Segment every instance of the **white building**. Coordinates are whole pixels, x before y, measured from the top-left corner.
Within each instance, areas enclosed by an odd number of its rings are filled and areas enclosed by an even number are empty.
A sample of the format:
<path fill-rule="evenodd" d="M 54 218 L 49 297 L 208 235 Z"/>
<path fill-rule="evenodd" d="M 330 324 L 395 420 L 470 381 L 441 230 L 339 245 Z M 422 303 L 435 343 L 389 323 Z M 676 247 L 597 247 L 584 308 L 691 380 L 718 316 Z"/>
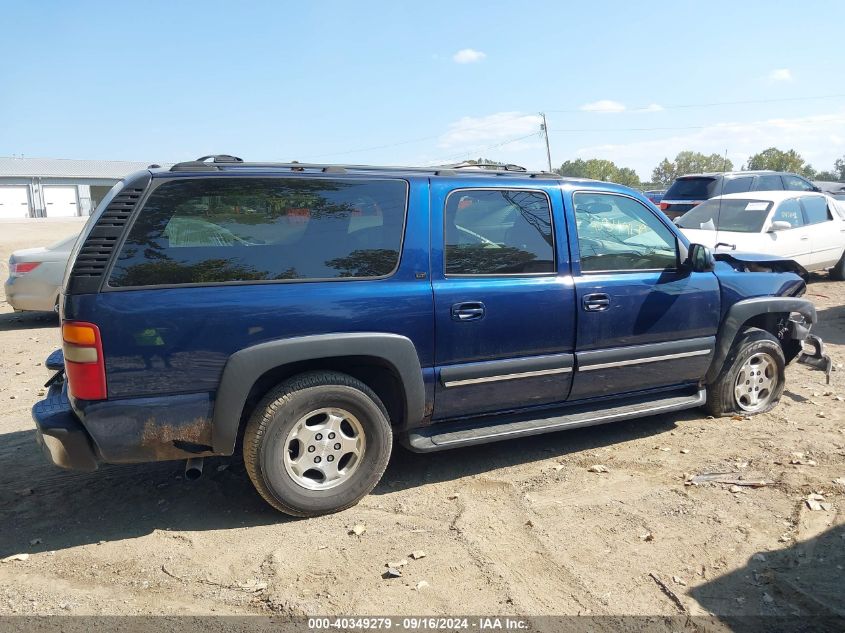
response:
<path fill-rule="evenodd" d="M 123 161 L 107 161 L 63 159 L 17 158 L 0 157 L 0 218 L 55 217 L 88 216 L 113 185 L 130 173 L 147 168 L 149 163 Z"/>

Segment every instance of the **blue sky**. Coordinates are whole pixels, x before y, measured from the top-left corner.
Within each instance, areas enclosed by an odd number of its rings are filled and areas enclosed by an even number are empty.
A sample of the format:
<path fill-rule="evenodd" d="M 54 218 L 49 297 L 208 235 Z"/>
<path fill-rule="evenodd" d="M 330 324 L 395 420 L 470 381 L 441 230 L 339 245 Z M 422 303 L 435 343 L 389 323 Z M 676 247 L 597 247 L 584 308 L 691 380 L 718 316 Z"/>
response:
<path fill-rule="evenodd" d="M 165 162 L 189 159 L 208 153 L 231 153 L 253 160 L 426 164 L 483 156 L 539 168 L 545 166 L 545 151 L 538 135 L 522 139 L 538 130 L 538 111 L 547 111 L 554 166 L 572 158 L 609 158 L 647 178 L 654 164 L 682 149 L 724 153 L 739 166 L 748 155 L 772 145 L 796 149 L 818 169 L 829 168 L 845 151 L 845 72 L 842 68 L 845 3 L 838 0 L 801 5 L 790 2 L 473 2 L 417 2 L 147 1 L 142 3 L 0 0 L 5 25 L 0 63 L 0 155 L 131 160 Z M 753 101 L 758 103 L 675 108 L 671 106 Z"/>

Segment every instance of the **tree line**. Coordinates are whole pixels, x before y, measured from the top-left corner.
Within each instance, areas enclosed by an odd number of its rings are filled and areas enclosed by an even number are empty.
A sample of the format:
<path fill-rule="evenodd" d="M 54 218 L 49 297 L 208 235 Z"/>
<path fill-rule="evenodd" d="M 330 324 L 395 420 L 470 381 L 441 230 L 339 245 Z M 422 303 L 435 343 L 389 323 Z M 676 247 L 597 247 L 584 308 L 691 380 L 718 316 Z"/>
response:
<path fill-rule="evenodd" d="M 651 182 L 642 182 L 634 170 L 626 167 L 620 167 L 611 161 L 603 159 L 585 159 L 568 160 L 554 171 L 562 176 L 587 178 L 613 182 L 636 188 L 666 188 L 679 176 L 694 173 L 731 171 L 735 168 L 731 160 L 714 153 L 709 155 L 691 151 L 682 151 L 672 160 L 665 158 L 652 170 Z M 784 151 L 772 146 L 750 157 L 741 170 L 770 170 L 796 173 L 813 180 L 828 181 L 845 181 L 845 156 L 836 160 L 832 170 L 817 171 L 801 157 L 799 153 L 792 149 Z"/>

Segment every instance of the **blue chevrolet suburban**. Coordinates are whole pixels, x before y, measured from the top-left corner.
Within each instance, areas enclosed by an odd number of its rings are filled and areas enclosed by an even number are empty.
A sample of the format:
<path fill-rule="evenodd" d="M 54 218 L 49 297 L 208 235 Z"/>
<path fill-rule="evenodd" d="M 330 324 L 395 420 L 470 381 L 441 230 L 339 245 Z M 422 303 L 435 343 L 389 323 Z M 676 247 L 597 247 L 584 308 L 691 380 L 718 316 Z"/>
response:
<path fill-rule="evenodd" d="M 65 468 L 94 470 L 100 464 L 186 459 L 188 475 L 198 475 L 204 457 L 242 452 L 251 481 L 271 506 L 291 515 L 311 516 L 348 508 L 372 490 L 385 470 L 394 440 L 421 453 L 703 406 L 713 415 L 762 413 L 775 406 L 784 388 L 784 365 L 797 357 L 824 362 L 821 342 L 808 332 L 817 317 L 795 263 L 733 253 L 715 256 L 705 247 L 691 244 L 645 197 L 627 187 L 506 166 L 496 170 L 453 167 L 416 168 L 257 163 L 220 155 L 133 174 L 114 187 L 90 219 L 74 248 L 64 280 L 61 314 L 63 346 L 46 363 L 56 371 L 45 399 L 33 406 L 38 441 L 52 462 Z"/>

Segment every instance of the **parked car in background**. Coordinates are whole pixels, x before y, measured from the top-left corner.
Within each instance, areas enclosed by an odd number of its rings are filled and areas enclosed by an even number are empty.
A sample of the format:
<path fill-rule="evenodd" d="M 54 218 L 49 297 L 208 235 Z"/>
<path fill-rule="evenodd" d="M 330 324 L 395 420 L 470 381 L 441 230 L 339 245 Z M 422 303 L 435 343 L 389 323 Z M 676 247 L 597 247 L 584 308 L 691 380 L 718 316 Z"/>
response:
<path fill-rule="evenodd" d="M 841 182 L 827 181 L 813 181 L 813 184 L 817 187 L 824 193 L 832 197 L 841 202 L 845 202 L 845 183 Z"/>
<path fill-rule="evenodd" d="M 829 196 L 813 192 L 801 193 L 783 191 L 730 194 L 713 198 L 697 206 L 675 222 L 690 240 L 720 250 L 732 250 L 768 254 L 794 260 L 808 271 L 830 270 L 831 278 L 845 281 L 845 211 Z"/>
<path fill-rule="evenodd" d="M 5 283 L 4 289 L 7 302 L 17 311 L 58 311 L 58 303 L 62 281 L 66 265 L 78 235 L 74 235 L 50 246 L 17 250 L 12 253 L 9 262 L 9 277 Z"/>
<path fill-rule="evenodd" d="M 660 209 L 672 220 L 683 215 L 691 209 L 707 200 L 720 195 L 749 192 L 786 190 L 795 191 L 821 191 L 813 183 L 802 177 L 792 173 L 769 171 L 741 171 L 692 174 L 679 177 L 669 188 L 660 203 Z"/>
<path fill-rule="evenodd" d="M 62 291 L 62 348 L 44 364 L 57 370 L 45 398 L 33 408 L 38 441 L 54 464 L 93 471 L 100 464 L 186 459 L 186 477 L 197 476 L 202 458 L 242 450 L 248 476 L 269 505 L 292 515 L 311 516 L 347 508 L 373 489 L 385 470 L 395 440 L 418 452 L 429 452 L 703 406 L 713 415 L 764 413 L 776 405 L 785 387 L 784 365 L 799 356 L 803 341 L 813 341 L 817 360 L 830 367 L 819 340 L 808 332 L 818 317 L 800 276 L 771 268 L 717 260 L 706 246 L 693 244 L 641 194 L 615 184 L 505 168 L 498 170 L 247 163 L 227 155 L 133 173 L 113 190 L 90 219 L 71 256 Z"/>
<path fill-rule="evenodd" d="M 649 191 L 644 191 L 644 195 L 653 203 L 657 205 L 661 202 L 664 197 L 666 193 L 666 190 L 647 190 Z"/>

